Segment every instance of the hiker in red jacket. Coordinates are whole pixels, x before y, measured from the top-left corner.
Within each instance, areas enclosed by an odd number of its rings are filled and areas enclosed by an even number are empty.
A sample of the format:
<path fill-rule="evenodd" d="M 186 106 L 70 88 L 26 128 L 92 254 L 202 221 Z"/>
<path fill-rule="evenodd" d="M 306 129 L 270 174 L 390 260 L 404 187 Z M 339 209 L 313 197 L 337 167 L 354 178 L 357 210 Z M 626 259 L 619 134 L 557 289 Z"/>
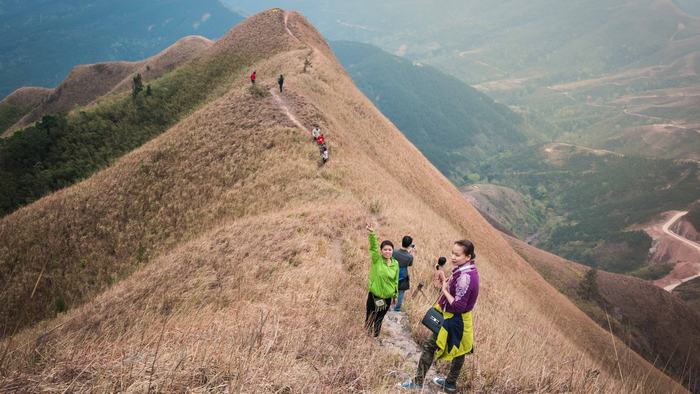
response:
<path fill-rule="evenodd" d="M 252 85 L 255 85 L 256 75 L 256 71 L 253 71 L 253 72 L 250 77 L 250 78 Z"/>
<path fill-rule="evenodd" d="M 317 144 L 320 146 L 325 144 L 325 138 L 323 134 L 319 134 L 317 138 L 316 139 Z"/>

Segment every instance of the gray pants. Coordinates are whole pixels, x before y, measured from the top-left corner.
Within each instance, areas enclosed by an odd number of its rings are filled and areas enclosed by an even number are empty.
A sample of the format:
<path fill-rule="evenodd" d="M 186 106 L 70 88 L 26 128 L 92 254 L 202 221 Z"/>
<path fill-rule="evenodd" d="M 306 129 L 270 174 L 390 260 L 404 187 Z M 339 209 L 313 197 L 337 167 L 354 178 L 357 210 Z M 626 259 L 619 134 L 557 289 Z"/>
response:
<path fill-rule="evenodd" d="M 433 334 L 422 346 L 423 350 L 420 358 L 416 375 L 414 381 L 417 384 L 422 385 L 426 374 L 433 362 L 434 356 L 437 349 L 437 334 Z M 452 359 L 449 373 L 446 378 L 446 383 L 449 384 L 456 385 L 456 383 L 465 360 L 465 356 L 463 355 Z"/>

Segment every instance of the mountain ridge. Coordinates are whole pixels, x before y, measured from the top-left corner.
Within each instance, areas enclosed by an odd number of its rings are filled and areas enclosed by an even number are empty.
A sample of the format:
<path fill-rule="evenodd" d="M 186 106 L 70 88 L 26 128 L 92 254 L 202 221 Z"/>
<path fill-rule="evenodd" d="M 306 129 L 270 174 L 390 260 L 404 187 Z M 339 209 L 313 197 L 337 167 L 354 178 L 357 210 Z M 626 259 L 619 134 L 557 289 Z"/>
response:
<path fill-rule="evenodd" d="M 181 39 L 154 56 L 141 61 L 131 62 L 114 62 L 79 65 L 73 68 L 65 79 L 43 99 L 27 114 L 1 134 L 6 137 L 18 130 L 26 127 L 39 120 L 45 115 L 51 115 L 69 111 L 77 106 L 85 106 L 100 98 L 112 93 L 119 93 L 130 89 L 132 84 L 132 78 L 138 73 L 142 74 L 145 83 L 166 73 L 178 66 L 198 56 L 202 51 L 214 43 L 202 36 L 189 36 Z"/>
<path fill-rule="evenodd" d="M 463 198 L 457 189 L 362 95 L 324 46 L 322 37 L 298 14 L 273 9 L 248 19 L 227 36 L 260 38 L 259 30 L 276 32 L 257 41 L 227 39 L 207 51 L 216 54 L 235 48 L 238 53 L 266 54 L 239 72 L 225 94 L 88 179 L 24 207 L 0 220 L 0 273 L 16 290 L 16 305 L 49 300 L 75 283 L 95 286 L 65 303 L 72 309 L 18 333 L 6 362 L 14 372 L 6 383 L 27 387 L 177 390 L 187 388 L 245 387 L 253 391 L 388 390 L 396 384 L 374 372 L 385 369 L 392 357 L 365 338 L 359 321 L 366 292 L 366 219 L 377 222 L 381 236 L 399 237 L 410 223 L 427 257 L 450 247 L 450 240 L 467 236 L 477 243 L 483 286 L 479 304 L 477 337 L 481 354 L 473 383 L 484 388 L 586 391 L 590 389 L 684 391 L 681 387 L 619 343 L 622 358 L 618 360 L 607 334 L 542 279 L 505 242 Z M 322 167 L 307 130 L 298 130 L 268 92 L 281 72 L 286 75 L 285 103 L 305 126 L 319 124 L 328 138 L 332 160 Z M 420 338 L 419 314 L 432 298 L 416 296 L 408 310 L 412 326 Z M 56 251 L 71 264 L 47 266 L 41 256 Z M 416 266 L 415 279 L 427 283 L 432 273 L 432 263 Z M 258 91 L 250 88 L 247 76 L 252 67 L 258 71 Z M 509 344 L 517 333 L 520 346 L 515 354 Z M 260 378 L 263 371 L 277 370 L 275 379 Z M 388 145 L 399 160 L 384 159 Z M 43 356 L 29 367 L 26 360 L 35 353 Z M 311 72 L 301 72 L 306 58 L 312 63 Z M 356 368 L 361 359 L 371 368 Z M 617 379 L 618 369 L 629 375 Z M 31 263 L 20 268 L 14 261 Z M 269 299 L 272 291 L 281 299 Z"/>

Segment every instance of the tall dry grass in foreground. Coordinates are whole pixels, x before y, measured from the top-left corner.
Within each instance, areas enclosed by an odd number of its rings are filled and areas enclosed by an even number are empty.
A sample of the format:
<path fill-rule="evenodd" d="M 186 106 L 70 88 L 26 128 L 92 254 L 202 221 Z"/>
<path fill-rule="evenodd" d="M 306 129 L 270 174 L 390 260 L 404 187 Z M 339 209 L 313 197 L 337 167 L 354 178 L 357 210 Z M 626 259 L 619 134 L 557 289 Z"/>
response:
<path fill-rule="evenodd" d="M 446 254 L 455 239 L 468 238 L 475 240 L 483 287 L 476 313 L 477 352 L 466 363 L 460 384 L 477 392 L 670 392 L 682 389 L 616 341 L 617 359 L 609 336 L 543 280 L 524 262 L 460 195 L 354 87 L 319 36 L 299 15 L 291 14 L 289 27 L 302 41 L 253 65 L 259 76 L 286 75 L 286 103 L 305 125 L 320 124 L 331 146 L 331 162 L 321 167 L 309 135 L 295 128 L 270 97 L 250 97 L 245 79 L 232 85 L 228 93 L 90 180 L 51 196 L 2 221 L 22 235 L 13 240 L 32 246 L 31 235 L 48 225 L 47 235 L 97 222 L 85 235 L 91 243 L 78 242 L 67 249 L 80 257 L 80 247 L 88 248 L 90 259 L 85 272 L 68 263 L 61 290 L 81 287 L 81 279 L 102 280 L 112 272 L 134 272 L 94 298 L 90 292 L 85 304 L 0 342 L 8 351 L 2 365 L 1 391 L 101 391 L 358 392 L 394 392 L 397 381 L 389 372 L 402 367 L 404 357 L 378 345 L 363 333 L 368 258 L 365 220 L 376 222 L 380 237 L 396 240 L 405 233 L 413 234 L 421 253 L 413 270 L 414 283 L 429 281 L 435 257 Z M 433 296 L 429 294 L 407 299 L 408 314 L 417 340 L 426 334 L 417 322 Z M 282 12 L 273 10 L 256 17 L 284 32 Z M 144 241 L 148 246 L 144 261 L 135 264 L 133 247 Z M 309 73 L 300 72 L 308 55 L 314 65 Z M 36 280 L 36 271 L 24 277 Z"/>

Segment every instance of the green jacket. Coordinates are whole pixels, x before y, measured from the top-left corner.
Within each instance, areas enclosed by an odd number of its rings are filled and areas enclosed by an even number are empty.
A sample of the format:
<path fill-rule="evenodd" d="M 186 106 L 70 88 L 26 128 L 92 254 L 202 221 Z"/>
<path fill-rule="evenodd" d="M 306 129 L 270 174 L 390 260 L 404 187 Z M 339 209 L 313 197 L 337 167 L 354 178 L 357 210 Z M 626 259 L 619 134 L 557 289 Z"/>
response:
<path fill-rule="evenodd" d="M 388 266 L 385 259 L 381 255 L 376 233 L 372 231 L 369 236 L 371 263 L 368 284 L 368 289 L 374 296 L 385 299 L 397 297 L 398 291 L 398 283 L 399 265 L 397 260 L 392 257 L 390 266 Z"/>

